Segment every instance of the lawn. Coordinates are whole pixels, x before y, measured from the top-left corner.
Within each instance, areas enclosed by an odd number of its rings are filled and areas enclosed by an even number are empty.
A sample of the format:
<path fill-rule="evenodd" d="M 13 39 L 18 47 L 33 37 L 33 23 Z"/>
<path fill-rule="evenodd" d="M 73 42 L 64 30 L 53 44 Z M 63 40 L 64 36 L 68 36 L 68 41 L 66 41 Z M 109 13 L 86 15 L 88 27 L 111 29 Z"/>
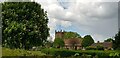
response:
<path fill-rule="evenodd" d="M 30 51 L 22 49 L 14 49 L 4 48 L 3 46 L 2 51 L 2 56 L 41 56 L 46 55 L 40 51 Z"/>
<path fill-rule="evenodd" d="M 2 48 L 0 44 L 0 58 L 2 55 Z"/>
<path fill-rule="evenodd" d="M 4 48 L 3 46 L 2 51 L 2 56 L 44 56 L 47 58 L 51 58 L 49 56 L 55 57 L 59 57 L 58 56 L 63 58 L 66 57 L 71 57 L 69 58 L 74 57 L 77 55 L 80 57 L 96 57 L 97 56 L 99 58 L 111 58 L 109 57 L 113 58 L 114 57 L 119 58 L 120 56 L 120 50 L 105 50 L 107 51 L 101 50 L 72 50 L 62 49 L 50 48 L 52 49 L 48 48 L 41 49 L 41 51 L 30 51 L 22 49 L 14 49 Z M 47 55 L 48 57 L 46 57 Z"/>

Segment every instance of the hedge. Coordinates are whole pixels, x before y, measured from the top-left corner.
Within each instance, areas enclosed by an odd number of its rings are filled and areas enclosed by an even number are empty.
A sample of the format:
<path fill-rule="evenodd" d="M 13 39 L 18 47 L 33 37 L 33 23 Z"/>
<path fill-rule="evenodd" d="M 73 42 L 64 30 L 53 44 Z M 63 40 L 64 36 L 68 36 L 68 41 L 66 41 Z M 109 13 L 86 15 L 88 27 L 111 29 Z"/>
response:
<path fill-rule="evenodd" d="M 82 50 L 72 50 L 60 49 L 56 49 L 52 48 L 54 49 L 42 49 L 41 52 L 48 54 L 46 55 L 51 55 L 57 57 L 57 56 L 64 57 L 69 57 L 77 55 L 76 54 L 76 53 L 80 55 L 78 56 L 84 56 L 82 55 L 88 56 L 88 55 L 92 57 L 105 58 L 109 58 L 114 57 L 112 58 L 116 57 L 114 58 L 120 58 L 120 52 L 114 51 L 107 51 L 93 50 L 84 50 L 86 51 Z M 116 55 L 113 54 L 117 53 L 116 54 Z"/>

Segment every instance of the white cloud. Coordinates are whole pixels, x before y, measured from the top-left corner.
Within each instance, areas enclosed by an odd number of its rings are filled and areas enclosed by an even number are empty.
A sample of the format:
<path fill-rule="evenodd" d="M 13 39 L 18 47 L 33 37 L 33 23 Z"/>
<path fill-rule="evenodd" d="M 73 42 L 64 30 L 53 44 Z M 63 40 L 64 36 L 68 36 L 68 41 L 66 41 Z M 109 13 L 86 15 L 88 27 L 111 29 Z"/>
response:
<path fill-rule="evenodd" d="M 81 32 L 77 30 L 82 30 L 84 33 L 84 35 L 88 34 L 92 35 L 95 41 L 99 40 L 102 41 L 108 37 L 110 37 L 114 36 L 115 33 L 117 33 L 118 27 L 117 23 L 118 17 L 118 11 L 117 13 L 118 9 L 117 4 L 118 3 L 112 2 L 111 1 L 114 1 L 112 0 L 110 0 L 109 1 L 111 2 L 107 2 L 108 0 L 106 0 L 103 1 L 105 2 L 101 2 L 104 0 L 96 0 L 92 0 L 94 2 L 89 1 L 89 2 L 84 2 L 82 1 L 87 1 L 89 0 L 74 0 L 76 1 L 71 0 L 69 0 L 73 2 L 68 2 L 69 4 L 67 8 L 68 9 L 64 9 L 57 1 L 58 0 L 46 0 L 42 2 L 39 2 L 42 0 L 36 0 L 36 2 L 40 3 L 44 9 L 48 12 L 49 22 L 50 32 L 53 37 L 54 37 L 54 32 L 58 25 L 62 25 L 61 26 L 66 28 L 71 26 L 70 30 L 71 29 L 75 27 L 76 27 L 77 31 L 77 32 Z M 114 0 L 115 1 L 116 1 L 118 0 Z"/>
<path fill-rule="evenodd" d="M 71 22 L 67 21 L 61 21 L 61 25 L 65 27 L 66 28 L 70 26 L 71 26 Z"/>

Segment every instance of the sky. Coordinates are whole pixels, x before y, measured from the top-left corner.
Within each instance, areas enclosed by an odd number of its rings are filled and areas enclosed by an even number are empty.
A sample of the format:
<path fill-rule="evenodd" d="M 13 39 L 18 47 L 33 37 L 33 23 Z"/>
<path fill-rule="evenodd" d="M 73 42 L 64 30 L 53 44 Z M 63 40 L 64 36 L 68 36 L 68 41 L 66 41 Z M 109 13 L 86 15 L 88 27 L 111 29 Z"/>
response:
<path fill-rule="evenodd" d="M 51 35 L 53 39 L 55 35 L 55 30 L 61 30 L 77 32 L 78 33 L 83 37 L 86 35 L 91 35 L 95 41 L 95 42 L 99 41 L 103 41 L 102 42 L 106 39 L 112 37 L 113 39 L 114 35 L 118 32 L 118 5 L 117 1 L 119 0 L 93 0 L 89 1 L 85 0 L 56 0 L 34 0 L 38 3 L 41 4 L 43 9 L 46 11 L 47 11 L 47 16 L 48 14 L 49 21 L 48 25 L 50 29 L 50 35 Z"/>
<path fill-rule="evenodd" d="M 86 35 L 91 35 L 96 43 L 98 41 L 103 41 L 108 38 L 113 37 L 114 37 L 114 36 L 118 31 L 118 3 L 116 3 L 120 0 L 33 0 L 39 4 L 41 4 L 41 6 L 46 12 L 47 10 L 47 14 L 49 19 L 48 27 L 50 28 L 50 35 L 53 39 L 51 40 L 53 41 L 55 37 L 55 30 L 62 30 L 60 29 L 67 31 L 77 32 L 79 34 L 83 37 Z M 14 0 L 10 0 L 12 1 Z M 1 1 L 3 0 L 0 0 Z"/>

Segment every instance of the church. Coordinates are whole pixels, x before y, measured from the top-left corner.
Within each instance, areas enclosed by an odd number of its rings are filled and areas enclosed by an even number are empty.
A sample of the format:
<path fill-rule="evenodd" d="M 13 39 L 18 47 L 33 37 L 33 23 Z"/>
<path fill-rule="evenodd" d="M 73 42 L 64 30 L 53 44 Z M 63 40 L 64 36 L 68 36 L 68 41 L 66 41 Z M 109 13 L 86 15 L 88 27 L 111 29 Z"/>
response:
<path fill-rule="evenodd" d="M 62 31 L 55 31 L 55 39 L 60 38 L 64 41 L 65 44 L 63 45 L 65 45 L 64 48 L 69 49 L 76 49 L 74 50 L 82 49 L 82 44 L 81 46 L 82 41 L 81 38 L 76 38 L 78 37 L 73 38 L 75 37 L 69 38 L 64 38 L 65 33 L 68 33 L 65 31 L 60 30 Z"/>

